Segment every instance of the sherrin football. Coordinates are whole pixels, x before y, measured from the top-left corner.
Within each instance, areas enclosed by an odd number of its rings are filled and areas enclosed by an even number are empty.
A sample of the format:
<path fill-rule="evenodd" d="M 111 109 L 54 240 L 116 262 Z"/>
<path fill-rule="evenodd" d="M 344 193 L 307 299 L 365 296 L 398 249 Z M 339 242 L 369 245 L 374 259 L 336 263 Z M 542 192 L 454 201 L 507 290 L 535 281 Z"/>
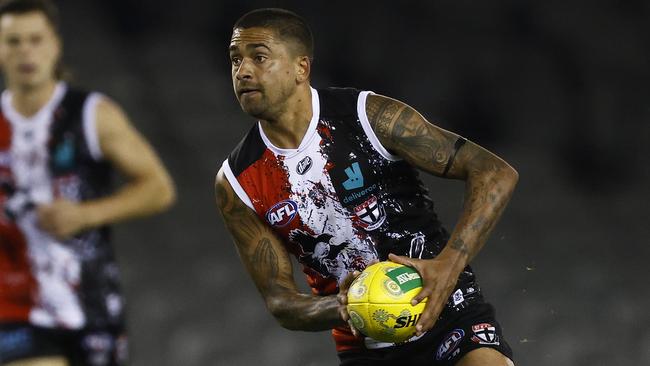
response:
<path fill-rule="evenodd" d="M 353 326 L 365 335 L 379 341 L 395 343 L 403 342 L 415 334 L 415 326 L 425 307 L 426 299 L 415 306 L 410 305 L 410 301 L 420 290 L 422 286 L 422 280 L 417 271 L 413 268 L 389 261 L 376 263 L 366 268 L 353 282 L 348 291 L 348 302 L 347 309 Z"/>

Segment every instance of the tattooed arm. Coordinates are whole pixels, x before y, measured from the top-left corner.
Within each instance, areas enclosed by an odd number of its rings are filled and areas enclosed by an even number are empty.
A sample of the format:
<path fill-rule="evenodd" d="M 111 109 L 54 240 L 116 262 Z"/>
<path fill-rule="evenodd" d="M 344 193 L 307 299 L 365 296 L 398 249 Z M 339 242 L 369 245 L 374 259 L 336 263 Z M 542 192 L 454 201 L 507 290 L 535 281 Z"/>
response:
<path fill-rule="evenodd" d="M 518 179 L 518 173 L 504 161 L 485 149 L 450 132 L 433 125 L 411 107 L 399 101 L 381 95 L 368 95 L 366 109 L 369 121 L 378 138 L 386 148 L 398 155 L 417 168 L 438 176 L 466 181 L 466 189 L 463 209 L 457 223 L 445 248 L 434 260 L 422 260 L 390 255 L 391 260 L 415 267 L 425 280 L 423 290 L 412 300 L 416 303 L 428 297 L 426 309 L 417 325 L 418 335 L 431 328 L 445 304 L 453 289 L 462 270 L 481 249 L 504 209 L 513 191 Z"/>
<path fill-rule="evenodd" d="M 265 223 L 260 220 L 257 215 L 240 200 L 225 177 L 223 171 L 218 172 L 215 184 L 216 203 L 222 215 L 225 224 L 234 240 L 239 255 L 246 269 L 251 276 L 257 288 L 265 300 L 267 308 L 284 328 L 293 330 L 316 331 L 329 329 L 346 324 L 339 313 L 340 307 L 336 295 L 328 296 L 317 296 L 300 293 L 294 281 L 292 265 L 289 255 L 278 238 Z"/>

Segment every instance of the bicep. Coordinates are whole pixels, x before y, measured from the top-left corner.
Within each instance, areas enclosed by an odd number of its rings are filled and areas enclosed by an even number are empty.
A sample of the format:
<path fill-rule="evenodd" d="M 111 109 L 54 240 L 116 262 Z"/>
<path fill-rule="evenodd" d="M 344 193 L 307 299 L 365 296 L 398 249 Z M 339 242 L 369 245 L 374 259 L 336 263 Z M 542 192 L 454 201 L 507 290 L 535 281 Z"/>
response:
<path fill-rule="evenodd" d="M 153 149 L 147 141 L 130 123 L 124 112 L 112 101 L 102 98 L 96 106 L 96 128 L 101 151 L 105 159 L 111 162 L 121 173 L 130 178 L 135 178 L 153 174 L 163 171 L 162 164 Z"/>
<path fill-rule="evenodd" d="M 441 128 L 429 122 L 418 112 L 407 104 L 391 98 L 379 95 L 369 95 L 366 104 L 366 112 L 371 126 L 380 141 L 385 147 L 411 164 L 434 175 L 463 179 L 466 175 L 466 168 L 459 157 L 475 147 L 471 142 L 467 142 L 456 134 Z"/>
<path fill-rule="evenodd" d="M 269 227 L 248 207 L 238 197 L 225 177 L 221 170 L 217 176 L 215 184 L 216 203 L 221 213 L 226 227 L 229 231 L 235 243 L 239 255 L 246 269 L 251 276 L 257 287 L 266 300 L 271 296 L 287 290 L 293 292 L 297 291 L 293 276 L 293 272 L 291 260 L 281 241 Z"/>

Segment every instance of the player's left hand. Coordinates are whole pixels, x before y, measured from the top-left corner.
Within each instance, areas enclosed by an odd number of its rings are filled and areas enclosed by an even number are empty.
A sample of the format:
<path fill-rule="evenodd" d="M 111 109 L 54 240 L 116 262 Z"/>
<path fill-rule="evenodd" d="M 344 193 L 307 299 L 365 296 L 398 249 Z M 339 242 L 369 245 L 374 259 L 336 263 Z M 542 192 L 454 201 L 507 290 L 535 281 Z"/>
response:
<path fill-rule="evenodd" d="M 339 304 L 339 310 L 338 308 L 339 315 L 343 321 L 347 323 L 355 337 L 360 337 L 361 333 L 355 328 L 350 319 L 349 314 L 347 310 L 348 298 L 347 296 L 349 288 L 353 281 L 360 275 L 360 271 L 354 271 L 348 274 L 339 287 L 339 292 L 337 295 L 337 300 Z"/>
<path fill-rule="evenodd" d="M 69 238 L 86 228 L 88 220 L 87 216 L 80 204 L 64 199 L 57 199 L 51 203 L 39 205 L 36 210 L 38 219 L 39 226 L 48 233 L 60 240 L 64 240 Z"/>
<path fill-rule="evenodd" d="M 422 315 L 418 321 L 416 327 L 416 335 L 419 336 L 431 329 L 437 320 L 442 310 L 446 304 L 457 282 L 460 272 L 454 264 L 439 258 L 429 259 L 419 259 L 389 254 L 388 259 L 394 262 L 412 267 L 419 273 L 423 281 L 423 286 L 419 293 L 412 300 L 412 305 L 416 305 L 426 298 L 428 298 Z"/>

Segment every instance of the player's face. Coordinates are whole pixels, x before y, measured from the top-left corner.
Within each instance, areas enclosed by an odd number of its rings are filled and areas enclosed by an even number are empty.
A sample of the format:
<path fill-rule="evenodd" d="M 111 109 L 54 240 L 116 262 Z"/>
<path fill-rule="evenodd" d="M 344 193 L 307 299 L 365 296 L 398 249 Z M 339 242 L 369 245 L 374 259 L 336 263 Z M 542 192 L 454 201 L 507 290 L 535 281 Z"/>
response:
<path fill-rule="evenodd" d="M 8 87 L 34 87 L 55 79 L 54 71 L 61 53 L 61 46 L 58 36 L 43 13 L 36 11 L 22 14 L 6 14 L 0 17 L 0 63 Z"/>
<path fill-rule="evenodd" d="M 237 28 L 233 32 L 229 49 L 232 71 L 233 87 L 237 98 L 243 110 L 250 115 L 265 120 L 271 119 L 283 110 L 286 100 L 295 92 L 297 83 L 296 75 L 297 71 L 297 58 L 293 56 L 286 41 L 282 41 L 273 29 L 261 28 L 249 28 L 245 29 Z"/>

